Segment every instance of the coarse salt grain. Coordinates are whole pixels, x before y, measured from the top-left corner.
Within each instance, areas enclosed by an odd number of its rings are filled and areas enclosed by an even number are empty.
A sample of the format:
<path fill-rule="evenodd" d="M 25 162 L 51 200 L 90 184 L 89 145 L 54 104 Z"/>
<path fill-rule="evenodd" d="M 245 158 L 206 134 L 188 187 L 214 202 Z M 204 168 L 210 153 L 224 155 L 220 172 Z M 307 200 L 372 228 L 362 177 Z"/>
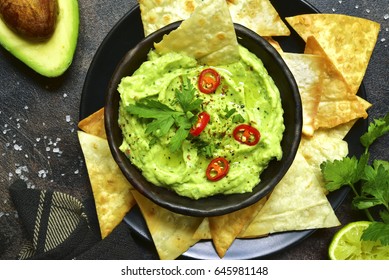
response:
<path fill-rule="evenodd" d="M 14 144 L 14 149 L 17 151 L 21 151 L 22 150 L 22 146 L 18 145 L 19 144 Z"/>

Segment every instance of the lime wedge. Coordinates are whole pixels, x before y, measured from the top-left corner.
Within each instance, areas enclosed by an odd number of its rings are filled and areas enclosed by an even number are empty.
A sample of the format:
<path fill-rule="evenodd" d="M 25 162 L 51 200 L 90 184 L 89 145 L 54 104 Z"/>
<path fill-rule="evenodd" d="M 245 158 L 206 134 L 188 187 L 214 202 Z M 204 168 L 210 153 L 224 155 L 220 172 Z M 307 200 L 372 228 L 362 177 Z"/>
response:
<path fill-rule="evenodd" d="M 370 241 L 362 241 L 361 236 L 364 230 L 369 226 L 371 222 L 367 221 L 356 221 L 348 224 L 336 233 L 333 239 L 330 244 L 328 252 L 331 260 L 389 260 L 389 246 L 382 246 L 380 242 Z"/>

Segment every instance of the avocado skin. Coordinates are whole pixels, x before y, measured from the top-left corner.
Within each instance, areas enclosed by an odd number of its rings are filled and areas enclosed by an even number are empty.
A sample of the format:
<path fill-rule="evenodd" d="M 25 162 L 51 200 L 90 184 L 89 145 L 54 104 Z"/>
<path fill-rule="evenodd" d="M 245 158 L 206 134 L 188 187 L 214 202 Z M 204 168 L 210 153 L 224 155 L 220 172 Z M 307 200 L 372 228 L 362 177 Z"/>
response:
<path fill-rule="evenodd" d="M 56 27 L 52 36 L 44 41 L 36 41 L 20 36 L 7 26 L 4 21 L 0 18 L 0 43 L 3 47 L 28 66 L 35 71 L 40 74 L 47 77 L 57 77 L 61 75 L 68 69 L 72 62 L 77 45 L 79 29 L 79 11 L 78 0 L 60 0 L 58 3 L 58 14 Z"/>

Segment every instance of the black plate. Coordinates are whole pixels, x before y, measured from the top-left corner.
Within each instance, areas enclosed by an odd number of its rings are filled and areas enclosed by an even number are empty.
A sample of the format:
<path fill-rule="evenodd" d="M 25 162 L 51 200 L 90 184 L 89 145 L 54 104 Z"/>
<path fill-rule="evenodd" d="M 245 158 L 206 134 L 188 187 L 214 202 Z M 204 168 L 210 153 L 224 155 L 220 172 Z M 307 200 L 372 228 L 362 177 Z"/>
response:
<path fill-rule="evenodd" d="M 113 72 L 119 62 L 126 52 L 137 44 L 144 36 L 139 6 L 135 6 L 118 22 L 105 38 L 94 57 L 86 77 L 82 93 L 79 116 L 80 120 L 88 116 L 104 106 L 106 90 Z M 307 231 L 288 232 L 273 234 L 265 238 L 241 240 L 237 238 L 223 259 L 244 259 L 263 258 L 271 254 L 278 252 L 298 243 L 312 234 L 315 230 L 305 230 Z M 319 11 L 309 4 L 302 0 L 270 0 L 282 18 L 305 13 L 318 13 Z M 152 240 L 139 209 L 136 207 L 128 213 L 124 219 L 131 229 L 152 244 Z M 364 151 L 358 139 L 367 130 L 367 120 L 359 120 L 346 137 L 349 147 L 350 155 L 359 155 Z M 184 253 L 183 257 L 198 259 L 219 259 L 215 251 L 211 241 L 200 241 Z M 290 28 L 292 36 L 276 38 L 285 51 L 303 53 L 305 42 Z M 329 194 L 328 199 L 335 210 L 344 200 L 348 192 L 347 187 Z M 366 99 L 366 94 L 363 84 L 357 94 Z"/>

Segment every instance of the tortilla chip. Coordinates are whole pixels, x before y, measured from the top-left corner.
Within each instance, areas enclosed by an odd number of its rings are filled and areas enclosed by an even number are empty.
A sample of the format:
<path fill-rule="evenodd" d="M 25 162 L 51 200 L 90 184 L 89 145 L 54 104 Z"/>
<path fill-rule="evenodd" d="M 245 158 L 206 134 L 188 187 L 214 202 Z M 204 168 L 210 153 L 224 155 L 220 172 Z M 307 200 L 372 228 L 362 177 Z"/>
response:
<path fill-rule="evenodd" d="M 279 54 L 282 54 L 283 52 L 283 50 L 281 46 L 278 41 L 277 41 L 272 37 L 264 37 L 264 39 L 276 49 Z"/>
<path fill-rule="evenodd" d="M 233 22 L 241 24 L 263 36 L 288 36 L 290 31 L 282 20 L 277 12 L 272 5 L 269 0 L 225 0 L 228 6 Z M 203 0 L 183 0 L 179 1 L 171 0 L 138 0 L 140 7 L 143 26 L 145 36 L 171 23 L 189 18 L 197 6 L 202 5 Z"/>
<path fill-rule="evenodd" d="M 104 238 L 121 222 L 128 211 L 135 205 L 135 201 L 130 191 L 132 187 L 123 175 L 113 158 L 110 151 L 107 140 L 101 138 L 78 130 L 78 136 L 84 157 L 95 201 L 96 209 L 102 238 Z"/>
<path fill-rule="evenodd" d="M 193 238 L 204 240 L 212 239 L 212 237 L 209 225 L 209 221 L 208 217 L 205 217 L 193 235 Z"/>
<path fill-rule="evenodd" d="M 204 218 L 187 216 L 175 213 L 168 210 L 157 205 L 142 195 L 134 189 L 133 194 L 144 218 L 158 253 L 161 260 L 171 260 L 175 259 L 184 253 L 194 244 L 200 240 L 192 237 L 194 233 Z"/>
<path fill-rule="evenodd" d="M 138 0 L 143 26 L 145 36 L 146 36 L 171 23 L 189 18 L 192 13 L 202 0 L 182 0 L 178 1 L 174 0 Z"/>
<path fill-rule="evenodd" d="M 239 234 L 243 230 L 245 230 L 248 225 L 254 218 L 262 208 L 266 201 L 266 197 L 256 203 L 252 205 L 237 211 L 224 215 L 220 216 L 208 217 L 209 223 L 209 227 L 211 234 L 213 243 L 215 247 L 216 251 L 220 258 L 223 258 L 228 249 Z"/>
<path fill-rule="evenodd" d="M 78 123 L 78 128 L 89 134 L 90 134 L 106 139 L 106 134 L 104 122 L 104 108 L 100 109 L 89 116 L 85 118 Z"/>
<path fill-rule="evenodd" d="M 302 154 L 298 152 L 292 165 L 285 176 L 274 189 L 266 203 L 261 210 L 248 227 L 240 236 L 247 238 L 253 238 L 271 233 L 295 230 L 301 230 L 334 227 L 340 225 L 340 223 L 336 216 L 319 183 Z"/>
<path fill-rule="evenodd" d="M 326 128 L 330 128 L 349 121 L 360 118 L 367 118 L 367 113 L 363 105 L 358 97 L 352 93 L 348 84 L 343 76 L 334 65 L 314 37 L 308 36 L 305 51 L 306 53 L 319 55 L 323 57 L 322 65 L 323 71 L 323 75 L 322 94 L 320 100 L 318 111 L 315 121 L 315 129 L 322 127 Z"/>
<path fill-rule="evenodd" d="M 197 59 L 200 63 L 210 65 L 217 65 L 233 63 L 239 60 L 239 52 L 237 39 L 229 10 L 225 0 L 205 0 L 202 4 L 197 7 L 190 17 L 184 21 L 177 29 L 164 36 L 161 42 L 155 44 L 156 53 L 163 54 L 173 52 L 183 53 Z"/>
<path fill-rule="evenodd" d="M 375 46 L 380 28 L 378 23 L 362 18 L 338 14 L 305 14 L 286 18 L 287 21 L 298 34 L 307 42 L 308 36 L 314 36 L 327 55 L 335 66 L 342 74 L 351 88 L 351 93 L 356 94 L 359 88 L 365 73 L 373 50 Z"/>
<path fill-rule="evenodd" d="M 339 160 L 348 155 L 349 150 L 347 142 L 336 136 L 336 132 L 331 132 L 335 129 L 328 129 L 324 130 L 320 130 L 316 131 L 313 137 L 302 137 L 299 149 L 299 153 L 303 156 L 310 167 L 310 171 L 315 175 L 321 186 L 323 193 L 327 194 L 328 192 L 324 187 L 324 182 L 320 167 L 321 163 L 328 160 L 331 161 L 335 160 Z"/>
<path fill-rule="evenodd" d="M 284 22 L 283 22 L 278 13 L 269 0 L 227 0 L 227 2 L 233 21 L 242 25 L 252 30 L 262 36 L 290 36 L 290 31 Z"/>
<path fill-rule="evenodd" d="M 322 72 L 323 74 L 322 66 L 323 60 L 322 56 L 292 53 L 281 53 L 282 57 L 292 73 L 296 81 L 299 90 L 302 103 L 303 113 L 303 124 L 302 131 L 304 135 L 312 136 L 315 129 L 315 120 L 318 109 L 321 96 L 322 84 Z"/>

